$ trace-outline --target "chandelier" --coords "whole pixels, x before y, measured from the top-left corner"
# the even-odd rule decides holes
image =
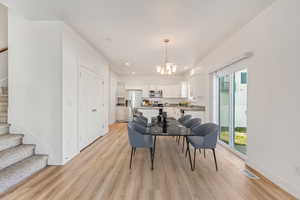
[[[176,71],[177,66],[174,64],[168,61],[168,44],[170,41],[169,39],[165,39],[164,41],[165,45],[165,52],[163,64],[158,66],[157,67],[156,69],[158,73],[160,73],[162,75],[171,75],[177,72]]]

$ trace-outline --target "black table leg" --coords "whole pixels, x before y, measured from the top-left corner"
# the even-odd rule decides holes
[[[192,161],[190,152],[188,140],[186,135],[185,137],[187,146],[187,150],[189,158],[191,170],[193,171]]]
[[[158,136],[154,136],[153,150],[153,154],[155,154],[156,148],[156,137]]]
[[[151,166],[151,170],[155,169],[154,168],[153,165],[154,157],[154,153],[152,148],[150,148],[150,152]]]

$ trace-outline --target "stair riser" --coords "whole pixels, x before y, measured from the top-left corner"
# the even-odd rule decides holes
[[[5,142],[0,143],[0,151],[10,148],[17,146],[21,144],[22,144],[22,138],[20,138],[16,139],[10,140],[4,143]]]
[[[12,187],[21,182],[30,176],[46,167],[47,165],[47,157],[32,161],[31,162],[26,164],[22,164],[25,160],[15,164],[13,168],[9,167],[4,169],[0,172],[0,195],[7,190]]]
[[[0,96],[0,102],[7,103],[8,101],[8,96]]]
[[[7,127],[0,127],[0,135],[6,134],[9,133],[9,128]]]
[[[9,152],[5,155],[1,157],[0,155],[0,170],[1,170],[9,166],[27,158],[33,155],[34,153],[34,145],[30,146],[26,146],[25,148],[19,149],[18,150],[18,151]]]
[[[8,110],[8,107],[6,106],[1,106],[0,104],[0,114],[2,112],[6,112],[7,114]]]
[[[6,125],[7,121],[8,117],[7,118],[7,113],[5,112],[0,112],[0,123],[5,123]]]
[[[7,95],[8,93],[8,88],[6,87],[1,87],[0,92],[0,94]]]
[[[0,117],[0,123],[7,123],[7,117]]]

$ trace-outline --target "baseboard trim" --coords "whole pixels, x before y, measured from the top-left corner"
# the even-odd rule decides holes
[[[250,166],[249,163],[245,163],[245,166],[246,168],[257,176],[264,180],[266,182],[270,184],[274,187],[286,194],[286,195],[291,197],[291,199],[296,199],[300,198],[295,196],[298,196],[297,192],[289,193],[291,192],[289,192],[285,189],[284,189],[279,185],[275,183],[264,175],[262,175],[266,173],[262,173],[256,169],[253,168],[255,167]]]

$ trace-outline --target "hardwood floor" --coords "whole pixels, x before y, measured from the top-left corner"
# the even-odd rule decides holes
[[[126,124],[115,124],[111,126],[109,134],[103,137],[87,148],[70,162],[64,166],[51,166],[32,177],[2,197],[2,199],[16,199],[21,200],[44,199],[72,199],[135,200],[188,200],[192,199],[211,200],[223,200],[227,199],[234,200],[265,200],[276,199],[280,200],[291,199],[295,199],[272,184],[265,179],[251,180],[243,175],[240,171],[245,167],[243,162],[231,153],[219,146],[216,151],[219,167],[219,172],[215,171],[212,153],[208,151],[206,153],[206,159],[198,154],[195,171],[191,172],[188,160],[181,151],[174,138],[170,137],[160,137],[157,141],[157,148],[154,165],[154,170],[150,171],[150,161],[149,150],[138,149],[133,160],[133,165],[131,171],[129,168],[130,148],[128,142]]]

